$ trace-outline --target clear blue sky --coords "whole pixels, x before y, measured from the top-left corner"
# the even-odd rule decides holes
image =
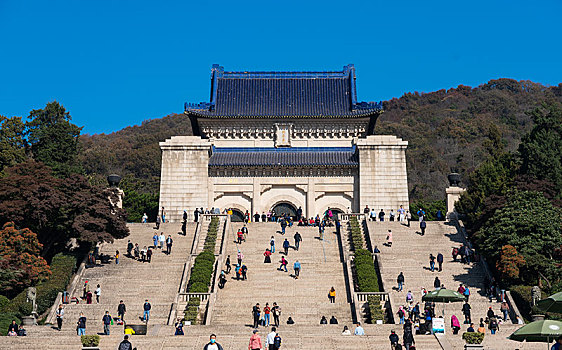
[[[26,117],[31,109],[43,107],[48,101],[57,100],[69,110],[76,124],[84,127],[84,133],[106,133],[174,112],[182,113],[184,102],[208,101],[209,97],[211,64],[220,63],[227,70],[340,70],[344,64],[354,63],[357,70],[358,99],[368,101],[386,100],[413,91],[428,92],[461,84],[475,86],[494,78],[505,77],[556,85],[562,81],[562,1],[409,1],[140,1],[48,1],[0,0],[0,115]]]

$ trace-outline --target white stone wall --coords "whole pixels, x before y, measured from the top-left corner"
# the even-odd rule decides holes
[[[181,221],[184,209],[191,215],[195,207],[207,208],[209,191],[208,164],[210,155],[211,143],[207,140],[194,136],[175,136],[170,139],[160,143],[162,154],[162,160],[160,194],[160,208],[165,207],[167,221],[177,222]]]
[[[393,208],[395,212],[402,204],[406,210],[409,208],[408,188],[405,153],[408,143],[394,136],[386,135],[374,135],[362,139],[358,139],[357,144],[359,152],[359,182],[360,204],[361,211],[367,205],[378,213],[382,208],[387,214]]]

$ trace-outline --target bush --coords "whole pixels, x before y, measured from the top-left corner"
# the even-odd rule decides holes
[[[0,310],[1,310],[11,301],[8,298],[2,295],[0,295]]]
[[[365,246],[365,241],[364,239],[362,230],[358,221],[356,217],[352,216],[349,221],[350,227],[350,237],[352,245],[352,250],[356,250],[361,249]]]
[[[206,284],[200,282],[196,282],[189,286],[188,290],[192,293],[207,293],[209,289],[209,286]]]
[[[513,299],[522,315],[525,320],[530,320],[532,300],[531,291],[532,286],[518,285],[510,287],[510,292]]]
[[[370,316],[369,319],[371,324],[375,324],[377,319],[378,320],[383,320],[384,323],[384,314],[383,309],[380,304],[380,296],[376,295],[372,295],[367,297]]]
[[[380,292],[379,287],[378,278],[373,261],[371,253],[365,249],[360,249],[355,251],[354,265],[355,275],[357,279],[357,284],[360,292]]]
[[[419,208],[422,208],[426,213],[425,217],[426,221],[433,221],[437,220],[436,214],[440,209],[444,219],[447,212],[447,209],[445,200],[427,201],[422,200],[418,200],[417,202],[411,203],[409,209],[412,216],[412,220],[418,220],[419,218],[417,214]]]
[[[206,293],[210,284],[213,273],[215,260],[214,250],[215,248],[219,219],[213,216],[210,223],[206,239],[205,238],[204,249],[195,259],[194,265],[191,270],[188,286],[188,292],[195,292]]]
[[[37,312],[40,316],[53,305],[58,293],[64,291],[69,283],[76,266],[76,256],[59,253],[52,258],[51,265],[52,274],[47,281],[40,283],[36,286],[37,292]],[[7,305],[3,307],[1,311],[15,313],[19,316],[28,316],[30,312],[26,314],[22,313],[27,311],[27,305],[32,306],[27,301],[27,290],[24,290],[11,300]]]
[[[200,298],[198,297],[192,297],[194,298],[190,298],[187,304],[188,308],[190,306],[199,306],[201,302]]]
[[[100,336],[98,335],[82,335],[81,338],[82,345],[85,347],[96,347],[99,345],[100,341]]]
[[[476,332],[466,332],[462,334],[462,339],[466,341],[467,344],[481,344],[483,341],[484,337],[484,333]]]
[[[19,326],[20,323],[21,325],[21,321],[17,314],[12,312],[0,312],[0,336],[6,336],[8,328],[12,321],[12,320],[16,320]]]

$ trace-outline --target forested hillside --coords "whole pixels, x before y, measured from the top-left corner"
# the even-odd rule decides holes
[[[411,201],[444,199],[444,189],[447,185],[446,175],[453,169],[463,174],[464,179],[489,154],[488,148],[490,127],[494,124],[493,132],[500,130],[507,150],[512,150],[518,145],[522,135],[531,129],[533,123],[527,112],[546,100],[562,100],[562,84],[556,87],[548,87],[527,81],[517,81],[509,79],[498,79],[475,88],[465,86],[428,93],[408,93],[399,98],[384,102],[385,111],[377,122],[376,134],[394,134],[409,142],[407,157]],[[124,178],[123,188],[134,196],[150,194],[145,200],[155,206],[158,192],[161,156],[158,143],[174,135],[191,135],[191,125],[183,115],[175,114],[163,118],[146,121],[139,126],[134,126],[106,135],[82,135],[80,140],[82,149],[81,162],[87,174],[97,181],[104,181],[105,176],[110,173],[121,174]]]

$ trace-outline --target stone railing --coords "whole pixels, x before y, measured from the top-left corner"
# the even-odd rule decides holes
[[[509,290],[505,290],[503,294],[503,298],[508,304],[510,308],[509,311],[509,316],[513,324],[517,324],[519,320],[523,320],[520,312],[516,304],[513,299]],[[453,223],[462,237],[463,243],[467,244],[472,250],[472,244],[467,240],[466,230],[462,221],[458,219],[457,215],[453,211],[449,218],[450,222]],[[480,255],[480,262],[486,276],[491,280],[493,276],[487,263],[483,256]]]
[[[385,301],[385,302],[390,300],[389,293],[387,292],[355,292],[356,296],[356,299],[360,302],[365,302],[367,301],[369,296],[380,296],[381,300],[381,301]]]
[[[342,221],[349,221],[351,217],[357,217],[357,220],[360,221],[365,220],[368,214],[360,213],[339,213],[338,216],[341,222]]]
[[[203,302],[210,298],[209,297],[211,293],[178,293],[178,294],[180,301],[187,302],[191,299],[194,298],[198,298]]]

